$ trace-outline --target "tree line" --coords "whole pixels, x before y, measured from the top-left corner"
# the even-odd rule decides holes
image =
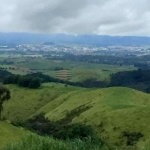
[[[39,78],[35,78],[30,76],[23,75],[25,76],[17,75],[11,74],[13,75],[10,75],[4,78],[3,83],[6,84],[16,84],[21,87],[34,88],[35,89],[40,87],[41,85],[41,80]]]
[[[121,86],[128,87],[139,90],[145,92],[150,93],[150,70],[145,70],[140,69],[132,71],[127,71],[119,72],[115,74],[112,74],[110,80],[110,82],[108,86],[112,87],[117,86]]]
[[[4,71],[0,76],[2,76],[1,80],[2,80],[4,84],[17,84],[18,86],[30,88],[39,88],[41,85],[41,83],[52,82],[65,84],[67,87],[67,85],[83,87],[88,88],[101,88],[108,87],[121,86],[128,87],[139,90],[145,92],[150,93],[150,70],[146,70],[138,69],[139,70],[128,71],[124,71],[113,74],[110,75],[110,80],[109,82],[104,80],[102,81],[100,81],[94,78],[87,79],[81,82],[72,82],[54,78],[48,75],[45,75],[39,72],[40,73],[34,73],[21,76],[22,75],[17,75],[9,74]],[[8,75],[7,77],[3,77],[6,75]]]

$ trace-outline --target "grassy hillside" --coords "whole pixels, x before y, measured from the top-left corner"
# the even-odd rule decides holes
[[[19,140],[19,138],[25,134],[25,131],[22,129],[15,127],[10,124],[9,123],[0,121],[0,147],[8,143],[9,142],[13,142]]]
[[[65,93],[69,93],[70,91],[81,90],[78,87],[66,86],[63,84],[51,83],[47,83],[49,84],[43,84],[41,88],[37,89],[30,89],[18,87],[17,85],[7,85],[6,87],[10,89],[11,93],[11,98],[9,101],[4,103],[4,109],[2,115],[6,118],[12,121],[21,120],[25,120],[29,117],[33,115],[35,113],[42,107],[46,105],[51,101],[52,101],[58,97]]]
[[[141,92],[128,88],[120,87],[100,89],[85,89],[68,86],[61,84],[48,83],[50,84],[45,84],[39,89],[35,90],[31,90],[23,88],[19,88],[13,85],[9,85],[12,95],[12,99],[5,103],[4,108],[3,116],[4,116],[11,120],[15,120],[18,118],[24,120],[33,115],[43,112],[45,112],[45,116],[52,120],[56,121],[61,119],[67,121],[67,123],[77,123],[79,122],[92,125],[92,126],[99,136],[110,145],[116,147],[120,149],[124,149],[127,147],[136,147],[138,150],[150,143],[150,125],[149,127],[150,119],[149,115],[150,113],[150,95],[145,93]]]

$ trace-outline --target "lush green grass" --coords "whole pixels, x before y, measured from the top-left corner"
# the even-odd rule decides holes
[[[150,95],[145,93],[134,90],[129,88],[119,87],[99,89],[89,89],[66,86],[62,84],[48,83],[50,84],[44,84],[40,89],[32,90],[23,88],[19,88],[13,85],[9,85],[6,87],[10,88],[12,95],[12,99],[5,103],[4,107],[3,116],[13,121],[18,119],[25,120],[33,115],[43,112],[45,113],[45,116],[52,120],[56,121],[61,119],[65,119],[68,114],[72,114],[70,123],[84,123],[92,126],[99,136],[110,145],[117,148],[121,149],[125,149],[127,146],[127,137],[124,136],[124,132],[133,133],[140,133],[144,136],[140,139],[133,145],[137,148],[140,149],[144,146],[150,143],[150,125],[150,116],[149,118],[150,110]],[[89,108],[85,110],[84,108]],[[81,111],[82,109],[85,111]],[[80,110],[80,114],[78,111]]]
[[[10,124],[6,122],[0,121],[0,147],[5,144],[9,142],[11,142],[16,141],[20,139],[20,136],[24,135],[26,132],[26,131],[20,128],[18,128],[14,126],[13,126]]]
[[[23,138],[19,142],[15,143],[11,143],[0,149],[3,150],[108,150],[108,148],[107,148],[100,143],[94,144],[93,141],[92,142],[90,138],[85,139],[87,140],[86,141],[82,141],[79,139],[70,140],[66,141],[62,141],[58,140],[48,137],[41,137],[37,135],[33,134],[32,134],[28,136]]]
[[[91,107],[80,115],[73,118],[72,123],[82,122],[92,125],[95,130],[103,140],[109,142],[107,143],[115,147],[119,147],[126,148],[127,138],[123,134],[123,132],[140,132],[145,136],[138,141],[136,145],[137,147],[141,147],[150,142],[149,133],[150,135],[150,126],[147,125],[150,123],[149,113],[150,115],[150,95],[137,91],[127,88],[109,88],[105,89],[101,89],[88,91],[82,92],[84,91],[71,95],[68,99],[66,95],[66,103],[59,104],[54,108],[45,115],[51,120],[57,120],[65,118],[66,114],[79,107],[84,105]],[[54,101],[49,104],[49,106],[53,106]],[[56,99],[56,101],[61,101],[61,99]]]
[[[46,105],[51,101],[65,93],[68,93],[75,90],[79,90],[81,89],[77,87],[67,86],[63,85],[65,84],[51,83],[46,83],[48,84],[44,84],[38,89],[30,89],[18,87],[17,85],[7,85],[6,88],[7,86],[10,90],[11,94],[11,99],[7,102],[4,103],[4,108],[3,113],[2,115],[8,119],[12,121],[17,120],[25,120],[29,117],[36,113],[42,107]]]

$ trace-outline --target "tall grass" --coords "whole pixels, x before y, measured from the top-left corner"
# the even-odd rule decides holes
[[[90,137],[83,141],[79,139],[69,140],[65,141],[61,141],[56,139],[54,139],[51,137],[42,137],[35,134],[31,134],[29,135],[24,137],[18,142],[14,143],[10,143],[3,147],[1,150],[109,150],[105,148],[104,148],[102,144],[100,143],[94,143],[91,139]]]

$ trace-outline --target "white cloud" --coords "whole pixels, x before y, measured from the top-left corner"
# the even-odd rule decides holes
[[[52,0],[28,0],[24,1],[18,0],[0,0],[0,21],[1,19],[0,28],[0,32],[9,32],[7,31],[16,32],[27,32],[58,33],[85,34],[125,35],[143,35],[150,36],[150,6],[148,0],[113,0]]]

